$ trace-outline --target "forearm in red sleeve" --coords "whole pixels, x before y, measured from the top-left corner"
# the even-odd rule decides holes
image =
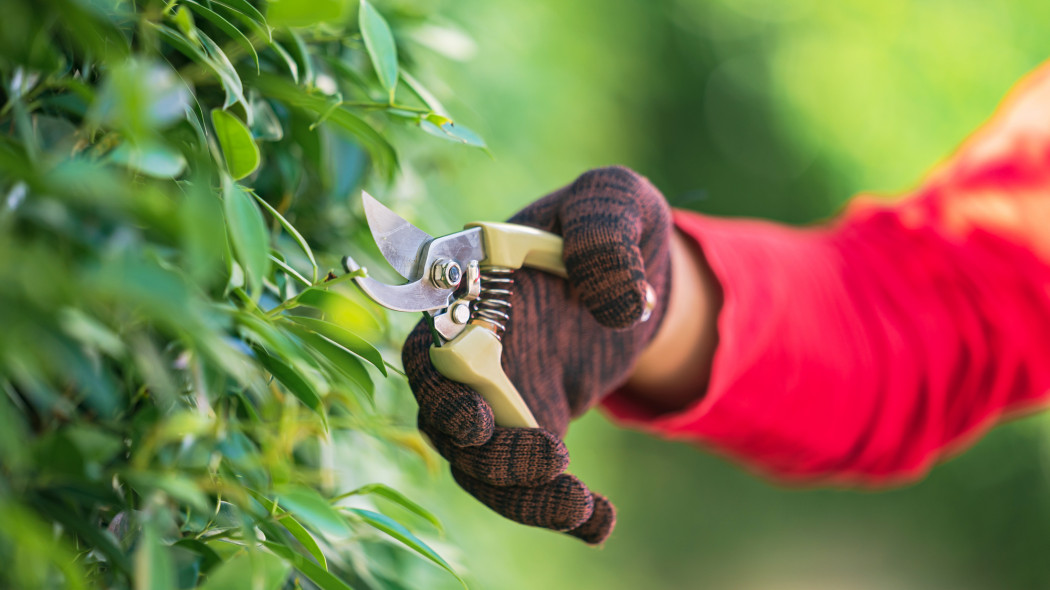
[[[719,340],[706,392],[682,412],[654,413],[626,392],[613,393],[604,405],[618,419],[669,437],[703,442],[779,478],[880,484],[914,479],[945,454],[962,447],[1003,417],[1046,403],[1050,387],[1050,71],[1045,67],[1021,83],[993,119],[905,201],[886,205],[859,198],[835,224],[803,230],[760,221],[717,219],[680,211],[675,217],[679,229],[694,238],[723,289],[724,302],[718,317]]]

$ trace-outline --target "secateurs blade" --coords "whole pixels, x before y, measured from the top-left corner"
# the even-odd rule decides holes
[[[562,259],[562,241],[560,236],[525,226],[505,223],[479,222],[467,224],[464,230],[435,238],[396,214],[367,193],[363,193],[363,204],[368,225],[380,251],[393,268],[410,282],[391,286],[364,275],[353,278],[355,283],[372,299],[381,305],[399,311],[422,312],[429,322],[435,338],[429,354],[436,369],[447,378],[466,384],[476,390],[492,407],[497,424],[508,427],[537,427],[537,422],[501,367],[502,344],[500,340],[510,318],[511,273],[525,265],[563,277],[567,274]],[[348,273],[362,269],[350,256],[344,256],[343,263]]]

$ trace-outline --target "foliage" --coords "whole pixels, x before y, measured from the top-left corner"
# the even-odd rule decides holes
[[[452,572],[448,563],[419,536],[437,530],[431,513],[392,488],[377,483],[346,493],[333,473],[333,451],[350,431],[385,445],[423,452],[415,430],[375,409],[390,369],[380,351],[387,320],[358,299],[335,274],[339,253],[362,233],[347,196],[365,181],[385,185],[399,168],[392,137],[404,128],[406,142],[429,141],[419,130],[459,143],[484,146],[474,133],[456,125],[407,68],[413,63],[396,37],[427,17],[422,11],[401,12],[390,22],[366,0],[254,3],[248,0],[15,0],[5,3],[0,30],[0,484],[0,554],[10,566],[0,572],[2,587],[242,588],[398,586],[397,571],[376,572],[365,556],[378,544],[401,547]],[[380,497],[396,519],[346,499]]]

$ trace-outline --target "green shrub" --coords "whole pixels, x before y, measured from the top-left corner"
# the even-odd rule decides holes
[[[395,371],[381,355],[387,320],[332,272],[347,249],[369,240],[349,197],[363,182],[385,187],[399,167],[392,134],[412,145],[427,134],[481,147],[473,132],[453,125],[445,111],[407,70],[413,63],[380,12],[366,2],[283,0],[266,6],[245,0],[9,0],[0,21],[0,432],[0,587],[250,588],[315,587],[400,587],[398,561],[410,554],[453,570],[405,524],[432,534],[439,525],[431,514],[392,488],[375,484],[348,491],[334,472],[337,449],[365,437],[401,452],[424,454],[411,423],[377,410],[377,399],[391,392],[381,378]],[[395,31],[406,31],[429,18],[423,9],[389,14]],[[363,508],[371,497],[390,514]]]

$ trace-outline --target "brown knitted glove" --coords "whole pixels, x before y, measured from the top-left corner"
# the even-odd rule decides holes
[[[521,523],[563,531],[594,544],[603,542],[615,525],[615,510],[606,498],[592,492],[577,478],[564,472],[570,460],[562,439],[571,418],[577,417],[627,380],[636,360],[659,328],[670,289],[670,210],[663,196],[644,178],[625,168],[613,167],[589,171],[568,186],[537,201],[509,220],[563,235],[568,281],[529,268],[515,271],[510,322],[503,337],[502,365],[542,428],[496,428],[491,410],[477,393],[438,374],[428,358],[432,339],[427,323],[421,322],[408,338],[403,350],[404,366],[419,405],[419,425],[452,467],[452,472],[459,485],[500,514]],[[646,312],[647,284],[652,286],[657,301],[647,322],[640,321]]]

